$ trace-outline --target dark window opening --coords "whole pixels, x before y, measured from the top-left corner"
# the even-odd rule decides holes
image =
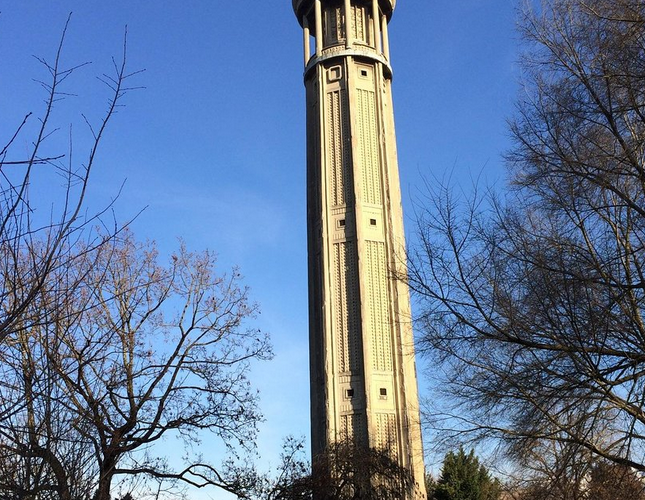
[[[348,399],[353,398],[354,394],[354,389],[347,389],[346,392],[346,396]]]
[[[377,222],[376,219],[370,219],[370,225],[375,226],[376,226]]]
[[[366,70],[361,70],[360,73],[361,71],[361,76],[366,77],[368,76],[368,71]]]
[[[387,389],[385,388],[380,388],[380,396],[382,397],[386,397],[387,395]]]
[[[340,221],[339,219],[339,225],[340,227],[344,227],[346,225],[346,221],[345,219],[341,219]]]

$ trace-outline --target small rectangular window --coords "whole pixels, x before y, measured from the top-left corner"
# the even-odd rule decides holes
[[[344,219],[342,219],[338,221],[339,228],[340,227],[344,227],[346,224],[346,220]]]
[[[354,389],[347,389],[346,392],[346,398],[349,399],[353,398],[354,394]]]
[[[327,73],[328,75],[328,81],[330,82],[334,82],[340,80],[342,76],[342,70],[341,66],[334,66],[330,68],[329,68]]]
[[[370,225],[375,226],[376,226],[377,222],[376,219],[370,219]]]
[[[385,388],[380,388],[380,398],[382,399],[386,399],[387,397],[387,389]]]

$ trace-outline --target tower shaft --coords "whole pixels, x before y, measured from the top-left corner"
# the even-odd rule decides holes
[[[394,7],[394,0],[293,0],[295,10],[304,31],[307,116],[307,195],[308,224],[312,446],[314,456],[324,453],[332,443],[349,441],[360,447],[385,450],[402,466],[409,470],[418,486],[408,498],[421,498],[424,493],[424,474],[409,294],[406,283],[391,276],[405,274],[405,248],[392,102],[387,24]]]

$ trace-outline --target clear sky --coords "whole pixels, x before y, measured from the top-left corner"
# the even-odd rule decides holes
[[[96,120],[105,107],[107,94],[94,76],[110,70],[110,56],[120,56],[124,27],[128,25],[128,64],[132,70],[145,69],[132,83],[146,88],[127,95],[124,107],[109,128],[91,184],[92,203],[101,207],[126,182],[117,204],[117,218],[123,221],[146,209],[132,225],[138,237],[156,239],[163,250],[173,249],[179,236],[193,249],[215,249],[224,268],[238,264],[262,310],[258,325],[272,334],[276,360],[254,368],[253,381],[260,390],[266,422],[262,427],[258,446],[264,461],[276,463],[284,435],[309,435],[305,190],[305,112],[302,76],[302,37],[289,0],[100,0],[0,0],[0,143],[4,143],[27,111],[41,111],[43,94],[34,80],[46,76],[33,55],[51,58],[69,11],[73,13],[64,55],[69,64],[93,61],[70,82],[69,90],[77,94],[61,104],[59,117],[62,128],[74,120],[75,131],[82,133],[81,111]],[[410,239],[413,244],[411,201],[423,178],[452,176],[454,182],[468,184],[482,173],[489,182],[504,181],[501,154],[509,145],[505,120],[511,116],[518,91],[518,44],[515,29],[516,0],[400,0],[389,28],[394,76],[394,100],[404,208]],[[421,397],[432,397],[427,366],[421,375]],[[67,141],[64,132],[55,140]]]

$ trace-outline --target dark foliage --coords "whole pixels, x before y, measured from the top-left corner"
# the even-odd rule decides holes
[[[440,477],[435,486],[433,496],[428,497],[437,500],[499,500],[501,492],[501,487],[498,480],[492,478],[487,469],[475,455],[473,449],[467,455],[461,447],[457,453],[450,452],[445,456]]]

